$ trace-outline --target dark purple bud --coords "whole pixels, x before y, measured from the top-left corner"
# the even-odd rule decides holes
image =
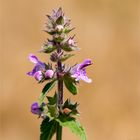
[[[36,102],[34,102],[31,106],[31,112],[34,114],[41,115],[42,112],[40,107],[38,106],[40,105]]]
[[[63,57],[63,52],[59,53],[55,52],[53,53],[52,53],[50,57],[51,61],[56,62],[59,60],[61,60],[62,55]]]

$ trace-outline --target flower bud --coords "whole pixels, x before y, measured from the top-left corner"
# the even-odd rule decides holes
[[[75,41],[74,40],[70,38],[68,41],[68,44],[71,46],[75,46]]]
[[[56,27],[56,31],[61,32],[63,31],[63,26],[61,25],[57,25]]]
[[[45,73],[45,77],[48,79],[52,78],[54,74],[54,71],[52,70],[47,70]]]
[[[50,55],[50,60],[54,62],[57,62],[59,58],[58,53],[55,52]]]
[[[37,114],[40,115],[42,111],[41,110],[37,102],[36,102],[32,104],[31,107],[31,111],[33,114]]]
[[[38,71],[34,74],[34,78],[38,81],[40,81],[44,78],[43,77],[42,71]]]

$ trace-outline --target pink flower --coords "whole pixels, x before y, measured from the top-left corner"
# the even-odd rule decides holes
[[[45,77],[48,79],[52,78],[54,74],[54,71],[52,70],[47,70],[45,73]]]
[[[79,64],[78,64],[71,68],[70,74],[71,72],[71,77],[75,78],[76,81],[82,80],[88,83],[91,83],[93,81],[87,77],[86,70],[85,68],[90,65],[92,64],[90,59],[86,59],[86,60]]]

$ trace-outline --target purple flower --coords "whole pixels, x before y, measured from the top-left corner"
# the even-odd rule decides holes
[[[34,114],[41,115],[42,111],[40,107],[37,102],[34,102],[31,106],[31,112]]]
[[[54,74],[54,71],[52,70],[47,70],[45,73],[45,77],[48,79],[52,78]]]
[[[71,72],[71,77],[75,78],[76,81],[82,80],[88,83],[91,83],[93,81],[87,77],[86,70],[85,68],[90,65],[92,64],[90,59],[86,59],[86,60],[79,64],[78,64],[71,68],[70,74]]]
[[[43,77],[43,71],[45,71],[45,63],[42,62],[38,60],[38,59],[35,55],[31,54],[29,55],[29,59],[32,63],[36,64],[35,65],[32,71],[28,72],[27,74],[30,76],[34,76],[34,77],[37,81],[41,81]]]

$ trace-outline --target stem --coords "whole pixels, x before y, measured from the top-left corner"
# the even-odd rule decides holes
[[[57,127],[56,136],[56,140],[62,140],[62,126],[59,125],[59,123],[57,123]]]
[[[58,107],[62,107],[61,106],[63,103],[63,79],[62,81],[60,74],[61,76],[62,68],[62,62],[59,60],[57,63],[58,71],[57,75],[58,81]],[[61,48],[58,48],[57,51],[57,53],[61,53]]]
[[[62,62],[59,60],[57,63],[58,73],[57,71],[58,85],[58,97],[57,95],[58,108],[61,109],[63,102],[63,80],[62,80],[60,75],[62,71]],[[56,136],[56,140],[62,140],[62,126],[58,125],[60,124],[58,122],[57,127]],[[61,53],[61,48],[58,48],[57,51],[57,53]]]

